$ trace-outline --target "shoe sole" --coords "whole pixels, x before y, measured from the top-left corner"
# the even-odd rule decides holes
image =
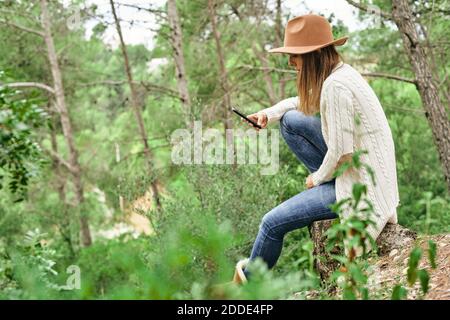
[[[249,261],[249,258],[245,258],[247,259],[240,260],[236,265],[235,272],[235,276],[234,278],[235,282],[240,283],[247,283],[248,281],[246,276],[244,272],[243,271],[244,269],[247,265]]]

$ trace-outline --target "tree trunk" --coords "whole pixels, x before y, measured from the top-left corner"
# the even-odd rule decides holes
[[[313,222],[309,229],[310,235],[313,242],[313,253],[315,258],[314,263],[315,268],[320,277],[325,282],[337,268],[339,264],[336,260],[332,259],[330,255],[327,251],[325,247],[326,240],[325,233],[327,229],[331,226],[333,220],[325,220],[321,221]],[[333,250],[331,254],[337,254],[342,253],[337,250]]]
[[[64,136],[68,145],[69,153],[69,161],[75,189],[76,203],[78,207],[84,202],[84,195],[81,177],[81,169],[78,158],[78,152],[75,146],[71,121],[65,100],[63,83],[53,39],[51,31],[51,22],[47,4],[47,0],[41,0],[41,22],[44,30],[43,35],[47,50],[48,59],[50,64],[52,76],[54,84],[54,90],[55,98]],[[83,246],[89,246],[92,242],[89,228],[88,219],[81,211],[80,216],[80,224]]]
[[[148,168],[149,172],[152,173],[153,171],[153,156],[148,143],[148,138],[144,124],[140,106],[138,102],[137,93],[133,79],[127,51],[124,41],[120,24],[115,8],[114,1],[110,0],[110,3],[116,27],[119,36],[120,44],[124,61],[124,66],[131,94],[131,101],[132,107],[134,111],[144,149],[144,153]],[[156,174],[151,183],[151,189],[154,201],[156,206],[158,210],[161,209],[161,205],[158,187],[157,186],[157,180]]]
[[[168,8],[168,18],[169,24],[171,31],[171,35],[169,38],[171,45],[173,49],[173,53],[176,69],[176,74],[178,90],[181,100],[183,104],[184,120],[188,128],[192,128],[191,115],[191,103],[188,89],[187,78],[185,69],[185,65],[182,42],[182,32],[176,6],[176,0],[168,0],[167,4]]]
[[[275,105],[277,102],[277,98],[274,87],[271,75],[270,68],[269,64],[266,57],[263,52],[260,52],[257,47],[254,44],[252,47],[253,51],[257,57],[260,61],[263,68],[264,68],[263,75],[264,79],[266,83],[268,98],[269,96],[269,101],[271,105]]]
[[[228,75],[225,64],[225,58],[223,53],[221,44],[220,39],[220,34],[217,28],[216,17],[215,4],[215,0],[208,0],[208,5],[209,17],[211,22],[212,30],[216,45],[216,53],[218,61],[220,67],[219,71],[220,75],[220,81],[223,92],[223,119],[222,119],[224,127],[227,153],[226,155],[227,161],[232,160],[232,166],[233,170],[237,170],[237,162],[233,160],[235,156],[234,141],[232,131],[227,129],[233,129],[233,125],[231,117],[231,108],[230,87],[228,83]]]
[[[281,47],[282,45],[284,36],[283,31],[284,31],[282,25],[282,11],[281,0],[277,0],[276,10],[275,27],[275,46],[277,47]]]
[[[442,165],[447,184],[447,187],[450,192],[450,123],[446,109],[439,96],[438,86],[435,82],[431,72],[431,68],[429,64],[424,50],[419,40],[413,14],[410,9],[407,0],[393,0],[392,5],[392,17],[398,28],[402,37],[403,43],[416,76],[416,83],[425,111],[426,117],[431,127],[435,144],[437,147],[440,161]]]
[[[326,250],[325,245],[326,241],[325,232],[331,225],[334,220],[315,221],[309,229],[314,246],[315,268],[322,280],[327,280],[340,264],[337,261],[332,259],[330,255]],[[382,256],[387,254],[394,249],[401,250],[408,242],[413,241],[416,237],[416,233],[397,224],[392,224],[388,223],[379,236],[376,241],[378,249],[378,254]],[[335,254],[344,254],[335,249],[330,253]]]
[[[58,191],[59,200],[62,206],[62,216],[61,225],[59,226],[59,230],[62,237],[67,243],[69,249],[72,257],[75,253],[71,235],[71,220],[67,210],[66,193],[65,187],[66,185],[66,180],[64,174],[63,166],[57,157],[52,157],[52,168],[55,175],[55,182],[57,193]],[[58,154],[58,147],[56,131],[56,119],[53,119],[53,125],[51,129],[50,137],[51,141],[51,148],[54,154]]]
[[[284,100],[286,97],[286,82],[290,79],[286,76],[282,76],[280,80],[279,90],[279,94],[278,95],[280,100]]]
[[[223,121],[225,129],[229,129],[233,128],[232,122],[230,117],[231,103],[229,92],[228,76],[227,71],[225,65],[225,60],[221,45],[219,32],[217,28],[215,6],[215,0],[208,0],[208,5],[209,17],[211,22],[212,30],[216,45],[216,49],[217,57],[219,65],[220,79],[221,84],[224,94],[223,99],[224,106],[225,108]]]

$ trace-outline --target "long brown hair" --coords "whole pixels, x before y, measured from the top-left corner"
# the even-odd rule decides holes
[[[298,110],[307,115],[312,115],[320,111],[320,96],[323,83],[333,70],[342,58],[336,50],[334,44],[311,52],[301,55],[301,68],[297,75],[297,88],[300,101]]]

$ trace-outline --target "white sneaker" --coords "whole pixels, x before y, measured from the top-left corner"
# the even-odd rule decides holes
[[[247,283],[248,281],[245,275],[244,270],[246,266],[247,266],[249,262],[249,258],[248,258],[241,260],[236,264],[234,277],[233,278],[233,282],[237,283],[238,284]]]

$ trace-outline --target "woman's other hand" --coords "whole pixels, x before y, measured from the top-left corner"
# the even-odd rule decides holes
[[[263,112],[256,112],[258,113],[251,114],[246,117],[257,123],[262,129],[266,127],[268,122],[268,118],[266,114]],[[248,123],[248,125],[252,126],[253,127],[258,131],[259,131],[259,128],[255,127],[244,119],[241,119],[244,121]]]
[[[310,175],[306,178],[306,182],[305,183],[307,188],[309,189],[313,187],[314,187],[314,185],[311,175]]]

